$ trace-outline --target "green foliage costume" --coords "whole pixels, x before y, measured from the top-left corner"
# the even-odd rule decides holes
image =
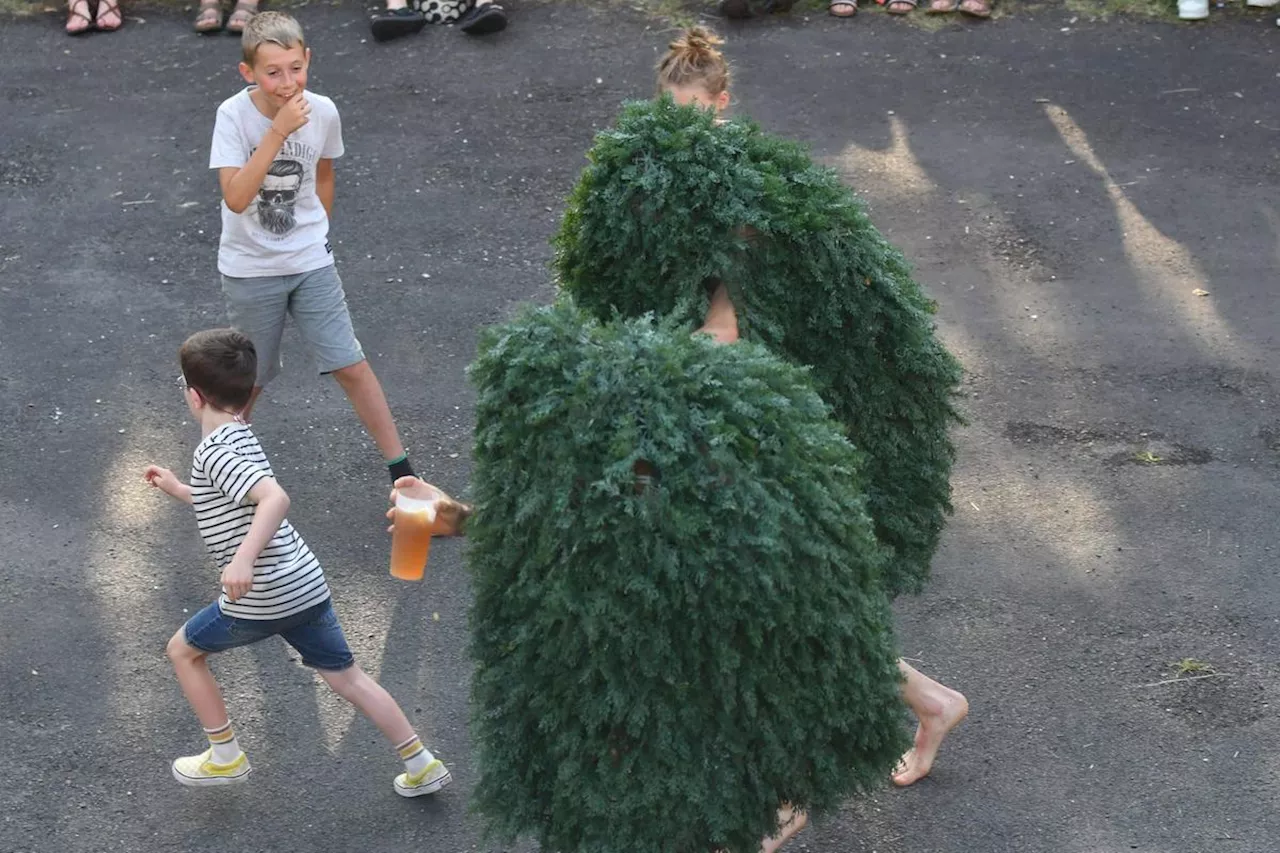
[[[479,807],[502,835],[534,834],[545,850],[563,853],[754,853],[783,801],[819,811],[883,780],[907,746],[889,609],[879,575],[884,559],[862,496],[861,455],[844,437],[805,373],[750,342],[724,347],[648,318],[600,324],[564,299],[485,332],[471,376],[478,389],[474,487],[477,509],[467,528],[476,595],[472,619]]]
[[[904,257],[874,228],[859,202],[830,170],[816,166],[800,146],[768,136],[748,121],[717,122],[709,112],[663,100],[628,105],[616,128],[599,134],[556,239],[558,273],[562,288],[599,319],[653,312],[697,327],[705,316],[709,284],[724,282],[736,307],[742,337],[759,342],[793,363],[809,367],[820,391],[858,448],[867,454],[867,496],[878,539],[891,551],[883,579],[890,594],[921,589],[949,507],[949,475],[954,453],[946,431],[957,418],[951,398],[960,378],[960,367],[933,334],[932,305],[912,280]]]

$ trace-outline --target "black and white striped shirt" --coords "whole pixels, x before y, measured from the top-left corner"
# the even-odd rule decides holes
[[[221,571],[232,559],[248,532],[257,507],[246,499],[253,486],[274,474],[259,443],[248,426],[235,422],[221,425],[202,440],[194,452],[190,484],[200,534]],[[330,595],[320,564],[286,518],[255,562],[253,589],[233,603],[224,592],[218,601],[222,612],[231,617],[257,620],[286,618],[326,600]]]

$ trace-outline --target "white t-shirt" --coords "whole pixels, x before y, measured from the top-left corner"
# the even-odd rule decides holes
[[[232,213],[223,200],[218,270],[230,277],[254,277],[294,275],[333,265],[327,214],[316,192],[316,171],[318,160],[340,158],[344,152],[338,109],[329,98],[308,91],[305,95],[311,107],[308,123],[291,134],[281,147],[254,202],[241,214]],[[210,169],[245,166],[273,123],[253,105],[250,86],[221,104],[217,112],[210,157]]]
[[[220,570],[230,563],[252,524],[257,506],[245,500],[255,484],[274,475],[258,441],[248,426],[235,422],[221,425],[202,440],[194,452],[190,482],[191,494],[200,534]],[[220,611],[231,617],[256,620],[285,618],[327,600],[330,596],[321,565],[286,518],[255,562],[252,590],[231,603],[224,592],[219,599]]]

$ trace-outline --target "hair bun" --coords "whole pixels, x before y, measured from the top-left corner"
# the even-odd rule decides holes
[[[712,31],[699,26],[689,27],[679,38],[669,44],[670,50],[674,53],[683,54],[701,59],[718,56],[719,52],[716,47],[725,43],[723,39]]]

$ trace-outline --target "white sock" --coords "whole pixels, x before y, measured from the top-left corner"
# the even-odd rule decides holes
[[[435,759],[433,755],[422,743],[419,736],[415,735],[396,747],[400,757],[404,763],[407,773],[412,776],[420,773]]]
[[[216,764],[228,764],[236,760],[242,752],[229,721],[223,726],[215,730],[204,729],[212,748],[211,761]]]

